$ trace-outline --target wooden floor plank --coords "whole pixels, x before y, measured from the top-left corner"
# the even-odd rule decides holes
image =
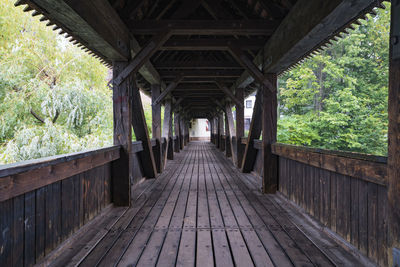
[[[248,199],[252,204],[254,208],[263,220],[266,226],[271,232],[274,237],[279,243],[291,260],[292,262],[297,263],[303,266],[312,266],[311,262],[306,255],[302,252],[300,248],[283,229],[268,212],[259,201],[255,194],[247,190],[243,190],[243,192]],[[221,163],[219,164],[224,164],[223,159],[218,158],[222,155],[214,154],[215,158],[215,161]],[[239,179],[233,175],[229,176],[235,179],[236,183],[241,183]]]
[[[198,192],[199,164],[199,160],[198,156],[200,151],[196,150],[196,158],[194,163],[192,176],[190,186],[188,199],[187,199],[185,215],[183,223],[183,229],[178,252],[178,256],[176,266],[194,266],[196,261],[196,237],[197,215],[197,198]]]
[[[172,266],[176,263],[180,240],[182,235],[182,230],[185,213],[186,205],[189,193],[190,186],[193,175],[194,163],[194,158],[189,162],[188,167],[186,172],[183,176],[184,180],[173,214],[169,225],[169,229],[162,248],[157,264],[159,266]]]
[[[135,265],[138,261],[147,243],[168,199],[172,194],[172,192],[179,193],[183,179],[178,179],[182,176],[179,174],[183,171],[185,164],[183,164],[179,167],[179,171],[175,172],[172,178],[174,182],[170,182],[160,196],[153,196],[156,201],[153,205],[153,201],[149,201],[141,211],[138,213],[143,215],[139,216],[137,221],[133,220],[131,224],[120,238],[114,247],[109,252],[110,256],[106,257],[105,258],[101,265],[105,266],[109,266],[120,259],[119,265],[122,266]],[[120,255],[118,259],[118,255]]]
[[[97,229],[89,229],[87,234],[82,233],[67,241],[71,249],[66,255],[43,260],[50,265],[54,265],[109,266],[241,266],[298,266],[369,265],[357,259],[319,229],[301,219],[302,215],[295,211],[283,200],[275,195],[261,195],[259,187],[261,180],[253,175],[240,173],[224,155],[208,142],[192,142],[170,162],[165,171],[155,180],[142,186],[144,192],[135,194],[136,199],[131,207],[114,220],[106,216],[96,218]],[[101,229],[102,222],[108,225]]]
[[[184,164],[182,169],[178,177],[178,182],[179,186],[174,187],[174,188],[165,204],[152,233],[151,237],[142,254],[138,262],[138,266],[155,266],[164,241],[168,231],[168,227],[177,201],[180,193],[182,190],[183,182],[188,168],[188,164]],[[120,265],[124,266],[124,258],[120,261]],[[191,155],[187,159],[189,162],[191,159]],[[124,257],[129,254],[130,253],[125,253]],[[129,262],[126,263],[129,264]]]
[[[142,195],[136,202],[136,204],[127,211],[124,215],[113,227],[109,232],[97,246],[91,251],[89,255],[82,260],[81,266],[94,266],[98,264],[106,254],[114,245],[119,239],[121,235],[127,228],[134,219],[140,216],[136,216],[141,209],[150,199],[151,196],[155,197],[156,194],[160,195],[162,191],[170,180],[170,175],[176,171],[177,167],[176,165],[171,165],[171,168],[167,169],[165,173],[158,178],[160,180],[152,185],[152,190],[147,193]]]

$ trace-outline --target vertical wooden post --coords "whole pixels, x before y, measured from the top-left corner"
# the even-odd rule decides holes
[[[171,150],[171,138],[172,132],[171,134],[172,115],[172,111],[171,100],[169,99],[165,101],[164,117],[164,121],[163,126],[162,137],[166,138],[165,150],[163,154],[164,157],[163,162],[164,169],[165,167],[167,159],[170,159],[171,155],[170,148]],[[173,155],[173,150],[172,153]]]
[[[174,115],[174,134],[176,137],[176,142],[174,142],[174,151],[179,153],[180,149],[180,135],[179,118],[179,114],[175,112]]]
[[[162,165],[162,159],[161,138],[161,103],[155,104],[154,102],[159,96],[161,92],[161,88],[159,84],[152,84],[151,86],[152,108],[152,137],[156,139],[156,147],[154,155],[157,171],[159,173],[161,173],[163,168]]]
[[[242,145],[241,140],[244,135],[244,106],[240,106],[236,105],[236,151],[235,149],[236,157],[236,166],[240,168],[242,163],[244,150],[244,145]],[[242,103],[244,103],[244,89],[242,88],[236,88],[235,97]]]
[[[389,206],[388,210],[389,216],[389,231],[388,235],[389,239],[389,247],[388,251],[389,257],[389,266],[400,266],[400,0],[394,0],[391,5],[391,27],[390,50],[389,83],[389,95],[388,110],[389,114],[388,145],[388,202]]]
[[[135,133],[136,139],[142,142],[143,150],[140,154],[141,162],[143,168],[144,174],[146,178],[155,178],[157,174],[157,170],[155,162],[151,143],[145,118],[139,89],[136,83],[135,77],[132,82],[132,88],[131,86],[132,94],[132,123],[133,129]],[[133,77],[137,76],[134,73]]]
[[[168,139],[169,139],[167,155],[167,159],[172,160],[173,160],[174,156],[174,145],[173,132],[172,115],[171,113],[171,118],[169,128],[169,134]]]
[[[221,132],[220,134],[219,120],[219,116],[218,116],[216,117],[215,118],[215,124],[216,128],[215,126],[216,137],[215,135],[216,147],[219,148],[220,146],[220,136]]]
[[[186,135],[186,145],[190,140],[189,126],[188,122],[185,123],[185,127],[186,131],[185,129]]]
[[[226,112],[225,113],[225,154],[228,158],[232,156],[231,145],[231,136],[229,127],[228,116]]]
[[[210,122],[211,128],[212,143],[215,145],[216,145],[215,136],[215,117],[212,117]]]
[[[229,143],[227,143],[226,151],[230,150],[229,156],[233,157],[232,158],[233,163],[236,164],[237,160],[236,155],[236,146],[235,129],[232,111],[232,108],[230,104],[227,104],[225,108],[225,112],[226,116],[225,115],[226,123],[226,132],[229,133]],[[228,157],[228,152],[227,155]]]
[[[131,163],[132,138],[131,125],[131,119],[132,115],[131,111],[131,94],[130,96],[131,89],[132,77],[130,77],[119,85],[113,84],[113,109],[114,131],[114,145],[121,145],[121,150],[120,157],[117,161],[113,162],[112,169],[112,187],[113,189],[112,196],[114,204],[118,206],[128,206],[130,203],[130,186],[133,167]],[[120,73],[127,66],[127,62],[113,62],[113,77],[117,77]]]
[[[183,149],[185,145],[185,133],[186,135],[184,124],[184,120],[182,116],[180,116],[180,124],[181,136],[180,140],[181,144],[181,149]]]
[[[224,150],[225,143],[223,139],[223,135],[225,134],[224,129],[224,121],[223,117],[224,117],[223,113],[220,113],[219,116],[218,120],[219,128],[219,135],[220,133],[219,140],[219,147],[221,151],[225,151]]]
[[[277,156],[272,154],[272,144],[276,142],[277,134],[277,89],[276,91],[277,83],[277,74],[267,74],[266,77],[275,88],[274,93],[263,85],[262,87],[263,91],[263,102],[262,133],[262,137],[263,169],[263,193],[275,193],[278,187],[278,160]]]
[[[262,103],[263,97],[262,88],[259,88],[257,92],[255,104],[253,109],[253,113],[250,127],[246,145],[243,157],[241,168],[242,172],[247,173],[252,171],[253,169],[257,154],[257,150],[254,147],[254,139],[259,139],[261,134],[262,126],[261,119],[262,121]]]

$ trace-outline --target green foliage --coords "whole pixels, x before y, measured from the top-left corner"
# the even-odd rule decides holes
[[[0,126],[0,163],[6,163],[99,147],[112,144],[112,91],[107,88],[107,75],[108,69],[97,60],[72,45],[63,37],[52,31],[42,23],[37,18],[22,12],[22,8],[15,8],[12,0],[5,0],[0,3]],[[36,114],[37,118],[32,115]]]
[[[278,138],[279,142],[337,150],[344,150],[383,155],[387,155],[387,137],[388,117],[387,113],[389,49],[390,9],[379,10],[378,15],[365,21],[346,37],[340,40],[329,48],[281,77],[279,83],[279,105]]]

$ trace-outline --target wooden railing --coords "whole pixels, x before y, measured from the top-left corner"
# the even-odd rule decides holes
[[[279,157],[278,177],[279,175],[279,190],[282,194],[302,208],[314,218],[333,231],[381,266],[387,266],[387,258],[386,254],[388,241],[387,214],[388,210],[387,195],[387,158],[362,154],[301,147],[276,143],[272,147],[272,152]],[[262,153],[258,153],[254,167],[254,171],[260,176],[262,172]],[[261,140],[254,140],[254,148],[261,149]]]
[[[0,266],[29,266],[38,262],[85,224],[91,220],[113,202],[113,196],[119,192],[113,192],[113,185],[118,177],[113,177],[122,152],[122,146],[112,146],[105,148],[27,161],[0,166]],[[133,193],[136,185],[144,178],[141,154],[143,150],[142,141],[132,142],[131,158],[132,172],[130,176],[131,195]],[[163,153],[167,140],[163,138],[159,143],[155,138],[151,140],[153,153]],[[175,148],[179,149],[180,141],[178,137],[173,137]]]
[[[2,232],[0,236],[0,262],[10,266],[24,266],[32,265],[51,251],[59,244],[95,216],[112,201],[111,190],[111,163],[120,157],[120,146],[114,146],[101,149],[46,158],[0,166],[0,228]]]

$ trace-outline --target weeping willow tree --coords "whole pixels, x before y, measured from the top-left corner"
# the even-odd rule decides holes
[[[15,8],[12,0],[0,1],[0,163],[6,163],[59,154],[104,146],[112,143],[112,92],[107,87],[107,76],[109,70],[97,60],[70,44],[65,38],[44,25],[39,19],[23,12],[21,8]]]

